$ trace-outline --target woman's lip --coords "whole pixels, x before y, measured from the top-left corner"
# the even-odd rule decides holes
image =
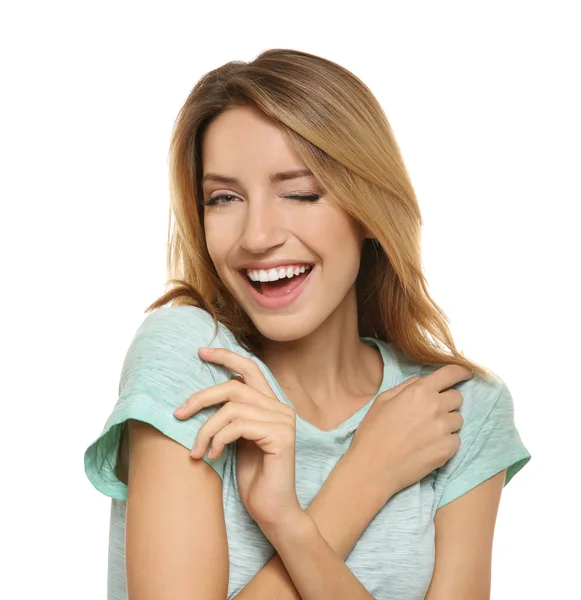
[[[304,280],[294,289],[288,294],[284,296],[271,298],[265,296],[259,293],[253,286],[245,271],[240,271],[242,277],[244,278],[252,296],[255,302],[264,308],[269,308],[271,309],[284,307],[289,305],[296,301],[303,292],[312,279],[312,275],[317,266],[313,265]]]

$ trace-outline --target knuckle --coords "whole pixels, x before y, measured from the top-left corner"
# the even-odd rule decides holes
[[[195,411],[199,410],[203,407],[202,406],[196,393],[188,398],[184,404],[185,407],[187,407],[188,411]]]
[[[294,426],[288,424],[284,424],[283,427],[284,427],[283,432],[283,436],[289,444],[294,444],[296,439],[296,431]]]
[[[212,436],[212,447],[216,446],[216,443],[221,444],[224,437],[224,430],[220,428],[220,431],[217,431],[215,435]]]
[[[244,383],[237,379],[231,379],[227,384],[227,392],[230,399],[237,397],[244,391],[245,391],[247,387]]]
[[[447,420],[442,418],[442,419],[438,421],[438,431],[440,436],[447,436],[450,432],[450,427],[447,421]]]
[[[222,447],[225,445],[225,437],[239,434],[238,420],[235,420],[230,427],[221,429],[213,436],[212,441],[212,446],[215,447],[217,446]]]
[[[282,406],[282,410],[285,415],[287,415],[293,419],[293,422],[296,418],[296,414],[294,410],[289,406],[285,404],[281,404]]]
[[[225,387],[226,387],[228,391],[235,391],[241,383],[241,382],[236,379],[230,379],[225,383]]]
[[[460,429],[463,425],[464,423],[464,419],[462,415],[457,411],[454,411],[450,414],[454,415],[454,417],[456,425],[456,430]]]
[[[459,434],[454,432],[451,436],[452,440],[452,448],[454,453],[460,448],[461,442],[461,438]]]
[[[249,360],[249,371],[251,371],[257,376],[262,375],[260,368],[257,363],[252,360]]]
[[[239,375],[242,379],[247,380],[249,376],[256,376],[260,374],[260,369],[258,365],[252,360],[248,358],[242,358],[243,361],[238,370]],[[245,383],[238,380],[236,380],[240,383]]]
[[[227,401],[219,410],[220,414],[227,418],[231,418],[233,415],[236,409],[236,404],[231,401]]]
[[[421,402],[426,395],[425,386],[422,381],[416,381],[413,385],[409,386],[409,392],[411,397],[417,402]]]
[[[453,387],[447,390],[447,393],[457,399],[462,398],[462,392],[459,390]]]
[[[447,439],[446,448],[448,456],[454,455],[460,445],[460,436],[456,433],[451,433]]]
[[[232,422],[234,423],[233,424],[234,428],[237,434],[240,435],[242,434],[243,430],[247,428],[249,423],[249,420],[244,418],[239,418]]]
[[[452,387],[448,389],[447,388],[446,393],[452,396],[457,400],[463,400],[463,395],[462,391],[454,387]]]

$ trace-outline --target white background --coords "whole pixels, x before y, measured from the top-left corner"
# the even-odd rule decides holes
[[[294,48],[332,59],[357,74],[379,98],[394,130],[422,208],[424,264],[432,296],[447,314],[459,349],[499,373],[513,394],[517,427],[533,459],[503,491],[494,540],[492,599],[578,598],[579,496],[574,495],[579,456],[579,212],[581,25],[573,2],[374,2],[362,0],[347,8],[336,2],[117,2],[17,2],[3,5],[0,16],[1,83],[0,140],[0,235],[2,267],[2,469],[1,598],[103,599],[106,592],[109,499],[96,491],[83,474],[83,451],[98,435],[115,403],[123,357],[148,305],[164,292],[168,208],[167,153],[174,119],[192,87],[203,74],[230,60],[251,60],[265,48]]]

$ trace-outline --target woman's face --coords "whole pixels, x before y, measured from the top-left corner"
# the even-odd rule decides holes
[[[332,200],[314,177],[310,175],[274,177],[278,173],[306,170],[306,166],[293,148],[287,135],[255,107],[243,106],[227,110],[214,119],[207,128],[202,147],[204,219],[208,252],[221,279],[263,336],[274,341],[289,341],[303,338],[315,330],[340,307],[353,287],[358,271],[364,234],[362,227]]]

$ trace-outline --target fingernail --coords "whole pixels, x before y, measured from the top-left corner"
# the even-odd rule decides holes
[[[200,351],[201,352],[209,354],[213,352],[214,350],[214,348],[208,347],[203,347],[199,349]]]
[[[185,415],[186,411],[186,405],[181,405],[181,406],[177,408],[174,412],[174,415],[179,416],[177,417]]]

